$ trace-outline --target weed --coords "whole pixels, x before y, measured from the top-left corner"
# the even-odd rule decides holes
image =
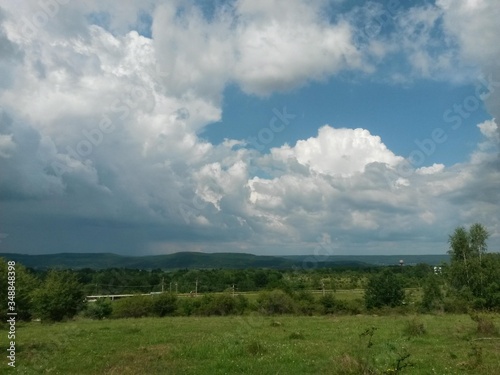
[[[395,366],[392,373],[396,374],[401,372],[404,368],[413,367],[414,363],[408,361],[408,360],[411,355],[411,354],[405,351],[404,352],[398,353],[398,356],[396,360]]]
[[[404,331],[405,334],[411,337],[414,337],[423,335],[426,333],[426,329],[423,323],[418,320],[418,319],[414,318],[408,321],[407,322]]]
[[[289,335],[289,339],[305,339],[305,335],[304,337],[303,333],[299,332],[294,332]]]
[[[483,352],[482,347],[481,347],[477,345],[473,342],[471,342],[471,350],[468,355],[470,359],[465,366],[471,369],[475,369],[483,363]]]
[[[358,336],[361,337],[368,337],[367,348],[370,348],[373,344],[372,339],[374,334],[377,329],[376,327],[372,327],[367,329]]]
[[[249,345],[248,343],[247,349],[248,353],[254,356],[261,355],[265,354],[267,351],[263,344],[257,341],[252,341]]]
[[[345,354],[336,362],[339,367],[339,374],[346,375],[374,375],[378,373],[367,361],[358,359],[348,354]]]
[[[471,319],[474,320],[477,324],[476,333],[480,335],[487,336],[494,336],[498,334],[498,330],[493,321],[493,320],[485,316],[476,314],[470,314]]]

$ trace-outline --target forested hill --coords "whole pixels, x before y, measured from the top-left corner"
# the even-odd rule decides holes
[[[47,268],[69,268],[73,269],[90,268],[94,269],[117,268],[152,269],[176,269],[226,268],[230,269],[253,268],[291,268],[296,267],[305,268],[342,266],[347,267],[360,267],[374,265],[389,265],[398,264],[400,259],[404,259],[405,264],[425,263],[433,265],[449,260],[447,255],[377,256],[335,256],[320,258],[313,256],[259,256],[250,254],[234,253],[216,253],[180,252],[174,254],[151,256],[123,256],[110,253],[68,253],[33,255],[6,253],[0,253],[1,258],[18,262],[28,267],[40,269]]]

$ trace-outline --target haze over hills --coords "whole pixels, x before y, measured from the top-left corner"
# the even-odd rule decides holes
[[[172,254],[149,256],[125,256],[109,253],[66,253],[34,255],[7,253],[0,253],[0,257],[18,262],[28,267],[40,269],[47,268],[69,268],[73,269],[88,268],[96,269],[113,268],[160,269],[203,268],[228,268],[232,269],[247,268],[291,268],[298,267],[308,269],[318,267],[362,267],[376,265],[397,265],[401,259],[408,265],[423,263],[436,265],[449,260],[448,255],[373,255],[351,256],[342,255],[336,256],[316,256],[312,255],[294,256],[260,256],[242,253],[216,253],[181,252]]]

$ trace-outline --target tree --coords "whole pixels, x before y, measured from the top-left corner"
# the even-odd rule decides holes
[[[471,226],[469,230],[463,227],[457,227],[449,238],[450,248],[448,252],[451,258],[450,275],[450,281],[452,286],[458,290],[466,288],[470,290],[474,296],[480,296],[484,290],[484,286],[483,257],[487,250],[487,246],[486,242],[489,236],[487,231],[480,223],[476,223]]]
[[[377,308],[384,306],[388,306],[393,307],[401,305],[403,303],[405,296],[405,292],[401,281],[398,275],[394,274],[390,269],[386,269],[378,274],[373,275],[369,280],[364,296],[365,304],[368,309]]]
[[[68,271],[63,271],[51,270],[40,288],[36,289],[33,293],[33,305],[36,315],[43,321],[60,321],[66,318],[72,318],[84,306],[84,298],[83,287],[79,282],[75,273]]]
[[[7,295],[9,282],[8,275],[12,278],[12,283],[15,288],[15,297],[13,306],[15,309],[17,319],[20,320],[30,321],[32,314],[32,300],[31,295],[33,291],[39,284],[38,280],[22,265],[18,263],[14,264],[15,270],[15,275],[14,277],[8,273],[8,267],[7,262],[0,258],[0,300],[2,304],[0,308],[0,314],[5,317],[7,305]]]

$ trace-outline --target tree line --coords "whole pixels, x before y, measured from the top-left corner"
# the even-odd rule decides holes
[[[330,313],[359,313],[367,310],[386,308],[402,308],[424,311],[437,310],[455,312],[471,309],[500,309],[500,254],[487,252],[488,231],[480,224],[474,224],[468,229],[459,226],[449,237],[451,259],[449,264],[442,264],[440,273],[436,274],[430,265],[379,267],[344,267],[306,270],[302,269],[277,270],[269,269],[241,269],[181,270],[165,272],[160,269],[150,271],[129,269],[118,269],[94,270],[90,269],[35,271],[16,263],[16,311],[20,320],[39,318],[45,321],[58,321],[72,317],[80,313],[94,318],[138,316],[191,315],[213,315],[242,314],[252,310],[264,313],[296,313],[307,314]],[[114,302],[103,300],[85,304],[85,296],[100,294],[138,294],[164,291],[158,295],[128,298]],[[7,263],[3,259],[0,263],[0,292],[3,302],[0,311],[5,317],[8,295]],[[364,289],[363,300],[343,301],[334,296],[337,289]],[[420,288],[422,296],[417,305],[408,306],[405,288]],[[177,294],[193,292],[201,294],[200,298],[179,298]],[[239,292],[258,291],[257,300],[250,300]],[[311,294],[314,290],[321,292],[317,295]]]

